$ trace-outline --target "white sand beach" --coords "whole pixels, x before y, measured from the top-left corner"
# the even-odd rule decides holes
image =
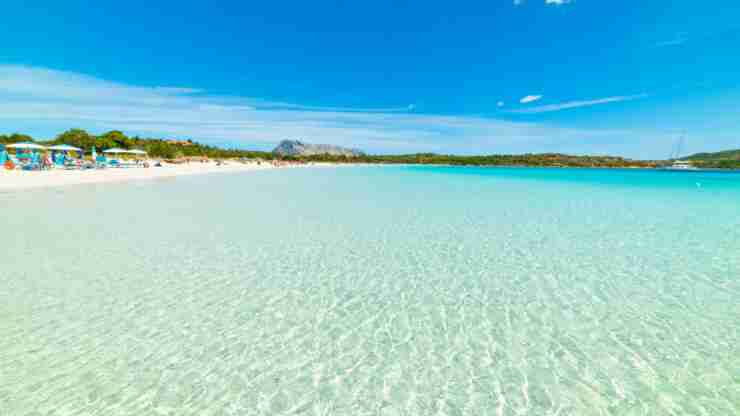
[[[163,178],[190,175],[274,169],[278,168],[269,163],[252,163],[230,162],[219,166],[213,162],[206,163],[172,164],[164,164],[160,167],[114,168],[82,170],[64,170],[28,171],[0,169],[0,191],[15,190],[99,183],[105,183]]]

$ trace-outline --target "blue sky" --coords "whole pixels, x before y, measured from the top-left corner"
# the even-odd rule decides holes
[[[5,2],[0,30],[0,134],[22,130],[45,138],[72,126],[97,132],[117,128],[129,134],[188,138],[229,146],[268,149],[281,139],[293,138],[358,147],[376,153],[429,152],[472,154],[487,153],[559,152],[622,155],[638,158],[666,158],[681,131],[687,131],[687,152],[740,148],[740,4],[736,1],[663,1],[525,0],[449,2],[419,1],[326,2],[299,3],[224,1],[213,4],[183,1],[69,2]]]

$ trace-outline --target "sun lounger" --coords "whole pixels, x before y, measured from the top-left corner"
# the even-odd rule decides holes
[[[64,168],[68,170],[72,170],[79,169],[81,166],[81,161],[77,159],[67,158],[64,164]]]
[[[21,164],[20,160],[16,157],[11,155],[8,155],[8,160],[14,169],[19,169],[21,168]]]
[[[96,156],[95,161],[95,168],[103,168],[107,167],[108,164],[106,159],[104,155],[100,154]]]
[[[41,168],[40,157],[38,154],[34,153],[27,158],[22,162],[22,170],[40,170]]]
[[[5,151],[1,151],[0,154],[0,169],[4,168],[8,170],[11,170],[15,168],[15,166],[11,159],[9,154]]]
[[[65,166],[65,157],[62,153],[58,153],[54,156],[53,161],[53,167],[58,168],[64,168]]]

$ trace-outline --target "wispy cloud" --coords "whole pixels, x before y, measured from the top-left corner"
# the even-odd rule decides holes
[[[267,110],[265,109],[279,110],[277,109],[290,110],[317,111],[322,112],[326,111],[331,112],[364,113],[402,113],[414,111],[416,107],[414,104],[396,107],[382,107],[372,108],[350,107],[313,106],[279,102],[273,102],[254,100],[248,100],[258,109]]]
[[[693,43],[712,39],[715,40],[721,40],[726,35],[728,35],[740,30],[740,25],[734,25],[726,27],[720,29],[703,32],[694,33],[682,32],[675,33],[672,38],[655,43],[652,46],[656,48],[681,46],[690,42]]]
[[[689,39],[685,38],[675,38],[675,39],[659,42],[654,45],[654,46],[658,48],[663,47],[678,46],[683,44]]]
[[[544,4],[549,5],[561,5],[568,4],[574,2],[574,0],[545,0]],[[513,0],[513,5],[518,6],[525,4],[525,0]]]
[[[468,116],[449,116],[415,113],[413,105],[391,109],[346,109],[339,107],[315,107],[266,102],[258,99],[237,97],[212,97],[200,89],[187,87],[163,88],[126,85],[74,73],[29,67],[0,65],[0,129],[13,129],[15,125],[43,125],[55,130],[77,127],[98,131],[119,129],[131,134],[192,138],[208,143],[270,147],[281,139],[298,138],[310,141],[359,147],[372,152],[412,152],[423,151],[459,153],[510,153],[559,151],[577,153],[591,152],[604,153],[611,149],[598,147],[600,143],[614,143],[624,137],[635,135],[630,132],[602,129],[568,128],[536,123]]]
[[[675,46],[679,46],[685,44],[689,39],[687,33],[678,33],[671,39],[655,43],[654,47],[658,48]]]
[[[535,107],[510,110],[509,113],[530,114],[534,114],[552,112],[570,109],[600,105],[612,103],[637,100],[648,97],[648,94],[636,94],[638,95],[617,96],[588,100],[572,101],[560,103],[544,105]]]
[[[520,99],[520,103],[525,104],[537,101],[541,99],[542,97],[542,95],[528,95]]]

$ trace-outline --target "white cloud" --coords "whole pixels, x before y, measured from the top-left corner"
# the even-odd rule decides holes
[[[542,97],[542,95],[528,95],[520,99],[520,103],[524,104],[529,103],[540,100]]]
[[[40,126],[56,132],[75,126],[97,132],[117,128],[129,134],[190,138],[209,143],[270,147],[280,140],[290,138],[357,147],[373,152],[390,152],[493,153],[547,152],[554,151],[577,153],[611,150],[599,147],[599,143],[617,143],[624,137],[637,138],[637,133],[612,130],[556,127],[544,124],[466,116],[447,116],[416,113],[413,105],[392,109],[348,109],[329,107],[308,107],[241,97],[213,97],[201,90],[190,88],[156,88],[120,84],[74,73],[29,67],[0,65],[0,129],[9,133],[21,126]]]
[[[658,48],[680,46],[690,42],[694,42],[704,40],[709,40],[713,38],[723,37],[732,33],[740,29],[740,25],[734,25],[704,32],[696,32],[692,33],[686,32],[677,32],[669,39],[655,43],[652,46]]]
[[[637,95],[608,97],[590,100],[573,101],[528,108],[512,110],[509,111],[510,113],[533,114],[559,111],[569,109],[599,105],[610,103],[629,101],[640,99],[648,97],[648,94],[639,94]]]
[[[174,94],[195,94],[202,93],[205,91],[198,89],[191,88],[175,87],[156,87],[155,90],[159,92]]]
[[[657,42],[659,43],[654,44],[654,47],[659,48],[664,47],[677,46],[682,45],[687,42],[688,38],[678,38],[678,37],[673,39],[665,41]]]
[[[568,4],[574,2],[574,0],[545,0],[545,4],[548,5],[561,5]],[[513,0],[513,5],[518,6],[525,4],[525,0]]]

